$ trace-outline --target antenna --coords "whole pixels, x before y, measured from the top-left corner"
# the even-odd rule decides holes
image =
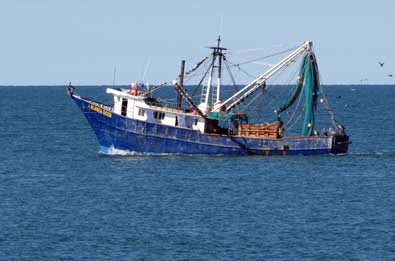
[[[145,78],[150,66],[151,60],[151,59],[152,58],[148,57],[145,67],[142,77],[141,81],[142,80],[143,83],[145,80]]]
[[[223,27],[223,15],[220,16],[219,32],[219,33],[217,34],[222,35]]]
[[[114,89],[115,85],[116,73],[116,65],[114,65],[113,76],[113,81],[112,86]]]

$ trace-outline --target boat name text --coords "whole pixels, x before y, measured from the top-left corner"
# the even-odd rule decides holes
[[[104,115],[105,116],[110,118],[112,117],[112,113],[108,111],[104,110],[101,108],[92,104],[90,104],[89,108],[94,111]]]

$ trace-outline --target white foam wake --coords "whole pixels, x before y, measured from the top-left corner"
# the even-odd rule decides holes
[[[159,155],[174,155],[176,154],[166,153],[153,153],[139,152],[127,150],[119,149],[112,146],[109,147],[101,146],[100,147],[99,153],[101,154],[113,156],[140,156]]]

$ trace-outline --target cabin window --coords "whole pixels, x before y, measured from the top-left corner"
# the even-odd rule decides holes
[[[122,116],[126,116],[127,110],[128,100],[124,98],[122,100],[121,114]]]
[[[138,115],[140,116],[144,116],[145,114],[145,110],[141,109],[138,110]]]
[[[155,119],[163,120],[165,117],[165,113],[156,111],[153,113]]]
[[[193,118],[189,116],[185,116],[185,124],[187,128],[192,128],[193,122]]]
[[[195,119],[194,124],[195,125],[199,124],[198,123],[198,119]]]
[[[178,116],[176,116],[175,122],[175,126],[178,126]]]

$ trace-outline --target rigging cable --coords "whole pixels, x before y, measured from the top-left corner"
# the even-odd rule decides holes
[[[236,67],[242,65],[251,63],[256,61],[263,60],[268,58],[275,57],[275,56],[290,52],[295,50],[299,47],[295,47],[293,48],[292,48],[282,51],[268,55],[261,57],[250,60],[249,60],[236,64],[233,65],[236,66]]]
[[[273,105],[272,107],[271,105],[278,101],[282,96],[285,93],[286,89],[285,87],[280,93],[280,94],[275,97],[270,103],[269,106],[273,108],[274,109]],[[289,85],[291,81],[295,78],[295,76],[298,72],[298,68],[295,68],[295,69],[288,79],[288,82],[287,80],[286,85]],[[304,69],[304,64],[303,67]]]
[[[204,75],[196,87],[193,91],[191,97],[192,99],[196,93],[198,89],[201,85],[206,77],[212,66],[214,65],[215,59],[213,59],[210,65],[204,74]]]
[[[334,113],[328,100],[324,92],[323,86],[320,78],[320,89],[322,97],[321,102],[324,106],[327,112],[330,116],[332,123],[337,130],[340,129],[340,131],[344,132],[344,126],[339,123],[336,119]]]
[[[239,68],[237,69],[242,72],[251,78],[256,79],[257,77],[253,75],[252,75],[240,67],[240,64],[237,64],[233,63],[227,59],[227,60],[232,66],[233,67]]]
[[[192,69],[186,72],[185,74],[188,75],[197,70],[201,65],[202,64],[208,59],[208,56],[205,57],[196,64],[195,65]]]
[[[205,73],[203,72],[202,74],[201,70],[207,66],[207,59],[203,64],[203,66],[199,66],[199,70],[195,70],[189,75],[185,76],[184,81],[184,83],[188,82],[193,79],[193,78],[197,76],[202,75]]]
[[[302,93],[304,89],[304,84],[303,87],[301,91],[301,94],[299,96],[298,101],[293,112],[287,122],[284,126],[284,128],[289,126],[289,125],[293,119],[299,106],[301,99],[301,98],[303,95]],[[301,112],[300,114],[296,120],[295,120],[291,126],[292,127],[290,127],[286,129],[290,129],[297,123],[300,118],[302,114]]]
[[[289,67],[284,67],[280,69],[275,75],[275,76],[274,80],[278,78],[283,71]],[[242,106],[242,110],[244,110],[252,103],[250,102],[249,104],[245,106],[241,103],[240,103],[237,105],[236,106],[237,110],[240,111],[239,108],[239,106]],[[239,71],[241,71],[255,79],[258,78],[253,76],[252,76],[247,73],[242,69],[238,66]],[[265,89],[269,87],[266,86],[268,86],[266,82],[266,79],[264,82],[265,86],[266,85]],[[270,108],[271,106],[273,110],[275,108],[270,105],[272,104],[269,104]],[[232,64],[234,63],[228,62]],[[268,91],[265,92],[268,93]],[[255,98],[252,99],[255,100]],[[262,92],[261,94],[263,94]]]
[[[231,70],[228,63],[227,58],[226,60],[225,55],[223,58],[225,66],[230,77],[233,85],[235,89],[235,92],[239,91],[238,90],[238,88],[236,82],[234,78]]]

